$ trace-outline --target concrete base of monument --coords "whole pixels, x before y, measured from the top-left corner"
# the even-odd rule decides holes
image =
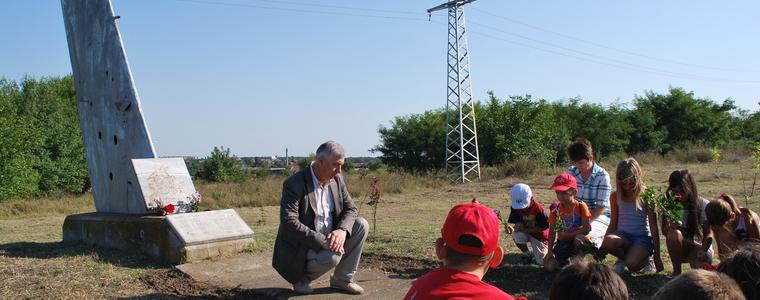
[[[329,279],[331,271],[311,283],[311,287],[316,291],[312,294],[306,295],[299,294],[293,291],[292,285],[283,279],[271,266],[272,253],[246,253],[234,256],[179,265],[175,267],[196,281],[227,289],[235,289],[252,290],[253,298],[271,299],[402,299],[410,287],[413,280],[398,278],[375,269],[362,268],[361,262],[354,281],[365,289],[365,293],[361,295],[351,295],[329,287]]]
[[[170,223],[166,216],[148,216],[107,213],[86,213],[66,216],[63,226],[63,243],[83,243],[97,247],[142,252],[156,260],[174,265],[191,262],[195,262],[210,258],[230,255],[240,253],[246,249],[254,242],[252,235],[205,242],[198,242],[188,245]]]

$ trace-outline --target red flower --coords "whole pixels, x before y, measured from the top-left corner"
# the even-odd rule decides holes
[[[176,209],[175,205],[171,204],[167,204],[164,208],[164,211],[168,214],[172,214],[174,213]]]

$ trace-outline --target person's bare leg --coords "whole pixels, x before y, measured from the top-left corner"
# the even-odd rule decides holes
[[[626,267],[630,270],[634,271],[638,271],[645,267],[649,262],[649,249],[643,246],[635,245],[630,247],[628,252],[625,257],[625,261]]]
[[[668,250],[668,254],[670,258],[673,268],[673,275],[679,275],[681,272],[681,265],[684,261],[684,239],[682,234],[680,230],[674,229],[670,229],[666,235],[666,245]]]
[[[624,259],[626,254],[626,250],[629,246],[627,241],[619,236],[613,235],[607,235],[605,238],[601,249],[608,253],[609,253],[620,259]]]

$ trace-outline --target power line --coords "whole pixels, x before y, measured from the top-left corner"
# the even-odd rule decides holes
[[[291,1],[271,0],[253,0],[255,1],[275,3],[289,4],[310,6],[317,7],[330,8],[334,8],[348,10],[353,10],[373,12],[387,13],[400,14],[414,15],[419,16],[424,13],[418,12],[409,11],[391,10],[381,9],[343,6],[323,4],[319,4],[302,2]]]
[[[502,30],[495,27],[475,22],[470,22],[471,24],[495,31],[514,36],[537,43],[557,48],[574,53],[591,57],[598,60],[609,61],[613,62],[617,64],[624,65],[631,67],[638,68],[669,75],[675,77],[681,76],[682,77],[690,77],[693,79],[697,79],[736,82],[760,82],[760,81],[749,81],[726,79],[706,77],[692,74],[675,72],[671,71],[628,62],[616,59],[605,57],[582,51],[577,50],[552,43],[546,42],[518,34]]]
[[[619,61],[615,62],[615,60],[611,63],[601,58],[582,52],[566,48],[562,49],[574,52],[578,52],[591,58],[582,56],[574,55],[554,50],[543,48],[517,41],[507,39],[491,34],[469,30],[470,33],[486,37],[492,39],[517,45],[532,49],[566,57],[572,58],[593,63],[627,70],[677,78],[695,80],[740,83],[760,83],[758,80],[736,80],[720,78],[714,78],[688,74],[682,74],[628,63]],[[446,24],[438,21],[431,21],[432,23],[441,24]],[[476,22],[469,22],[474,24]]]
[[[565,34],[530,24],[521,21],[498,15],[492,13],[487,11],[475,8],[471,8],[480,13],[521,25],[532,29],[548,33],[579,42],[606,49],[615,51],[629,55],[657,61],[664,62],[686,66],[719,71],[740,72],[760,72],[760,70],[726,68],[693,64],[670,59],[662,58],[651,56],[609,46],[588,40]]]
[[[475,22],[470,22],[471,24],[501,33],[513,36],[536,43],[556,48],[581,55],[574,55],[502,38],[494,35],[472,31],[473,33],[490,38],[553,54],[623,69],[685,79],[694,79],[710,81],[748,83],[760,83],[760,81],[750,80],[736,80],[721,78],[716,78],[684,73],[675,72],[627,62],[620,60],[600,56],[595,54],[577,50],[559,45],[503,30],[499,28]],[[421,13],[415,13],[410,11],[390,10],[358,7],[308,3],[283,0],[253,0],[255,1],[275,3],[290,5],[299,5],[325,8],[321,10],[266,6],[253,4],[205,0],[173,0],[181,2],[220,6],[253,8],[293,12],[332,15],[412,21],[429,21],[439,24],[443,23],[425,18],[384,15],[382,14],[394,14],[425,15]],[[482,10],[473,8],[474,10],[539,30],[586,43],[596,46],[626,53],[630,52],[633,55],[656,59],[642,55],[638,55],[632,52],[614,48],[555,32],[525,23],[496,15]],[[335,11],[330,11],[333,9],[362,11],[371,12],[376,12],[377,14],[352,13]]]
[[[255,8],[281,11],[285,11],[305,13],[310,13],[330,15],[335,15],[357,17],[363,17],[385,19],[391,19],[413,21],[428,21],[428,18],[419,18],[396,16],[373,15],[369,14],[364,14],[340,12],[319,10],[277,7],[249,4],[217,1],[197,0],[173,0],[175,1],[193,3],[208,5],[235,7]],[[352,9],[358,9],[357,7]]]

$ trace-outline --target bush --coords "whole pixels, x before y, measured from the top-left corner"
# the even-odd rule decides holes
[[[511,176],[524,178],[533,174],[537,171],[544,168],[545,166],[542,162],[538,160],[525,157],[521,157],[516,160],[507,162],[500,165],[500,169],[503,175],[508,177]]]
[[[317,158],[316,157],[315,153],[311,153],[306,157],[302,158],[297,161],[297,163],[300,169],[303,169],[309,166],[311,162],[315,160]]]
[[[652,151],[647,151],[649,152],[645,152],[639,153],[633,156],[640,164],[645,165],[654,165],[661,164],[665,163],[666,160],[664,156],[658,152]]]
[[[253,176],[257,178],[265,178],[270,176],[271,174],[271,172],[269,168],[265,167],[259,167],[257,168],[253,168],[252,173]]]
[[[611,160],[642,152],[652,152],[667,153],[676,149],[687,149],[695,145],[724,148],[730,142],[740,138],[749,139],[760,135],[760,112],[751,114],[738,110],[731,98],[718,103],[706,98],[699,98],[681,88],[672,88],[665,94],[650,92],[634,98],[632,107],[617,103],[607,106],[591,103],[584,103],[577,98],[564,101],[548,102],[542,99],[534,100],[529,96],[514,96],[502,102],[490,91],[486,102],[476,104],[479,151],[481,165],[502,167],[507,172],[512,163],[501,166],[504,161],[514,162],[525,156],[546,163],[559,163],[565,160],[564,147],[571,141],[582,136],[593,142],[596,157]],[[391,168],[417,172],[426,172],[442,168],[445,160],[443,156],[445,133],[445,120],[441,110],[432,110],[425,113],[396,118],[390,127],[380,127],[381,144],[374,149],[382,153],[380,158]],[[684,161],[706,162],[710,161],[702,150],[688,150],[673,155]],[[732,155],[721,152],[723,160]]]
[[[751,157],[753,154],[753,142],[746,140],[734,140],[725,145],[721,150],[721,161],[735,163],[744,160],[748,157]]]
[[[667,154],[665,157],[682,163],[693,163],[697,162],[702,163],[707,163],[712,161],[713,154],[712,153],[712,149],[703,147],[696,146],[694,147],[690,147],[683,149],[677,149]]]
[[[202,163],[203,169],[207,177],[206,179],[210,181],[217,182],[242,181],[246,176],[242,169],[242,166],[239,158],[235,156],[231,156],[229,147],[226,149],[222,146],[213,148],[210,156],[205,159]]]
[[[86,185],[87,171],[77,109],[75,92],[71,75],[61,78],[25,78],[18,83],[0,78],[0,201],[10,198],[23,198],[52,193],[56,194],[60,191],[82,193]]]

